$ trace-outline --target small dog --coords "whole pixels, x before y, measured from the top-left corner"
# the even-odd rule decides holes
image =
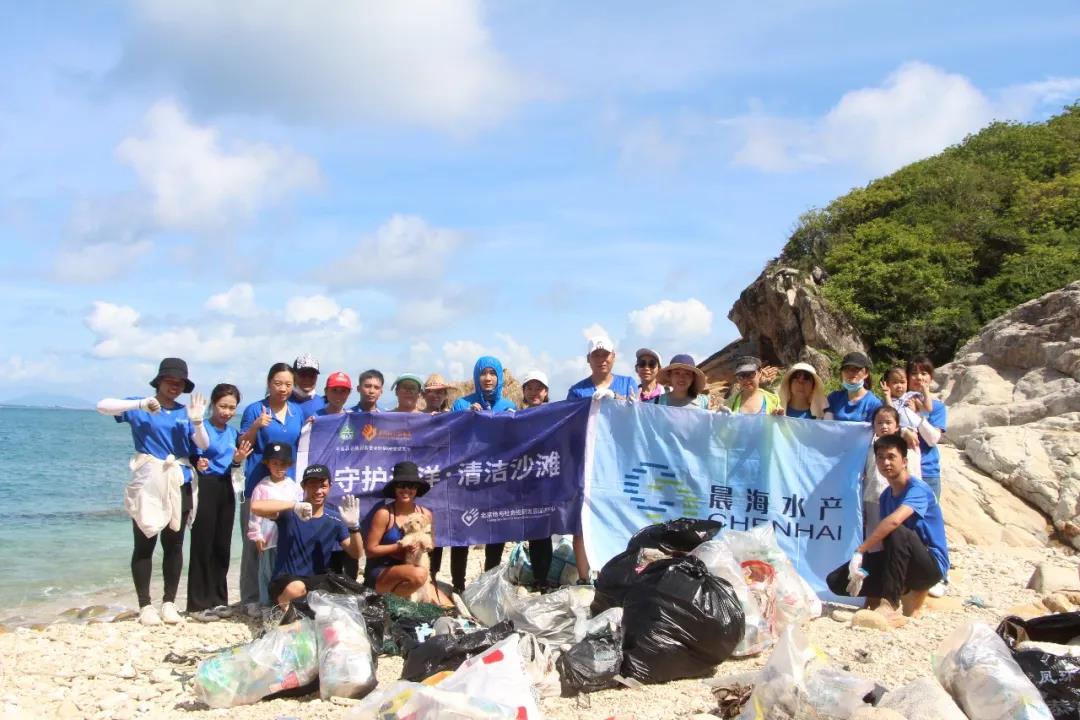
[[[434,545],[431,522],[430,518],[418,511],[402,519],[400,527],[405,534],[401,541],[402,545],[406,548],[405,562],[422,568],[426,571],[430,572],[430,558],[428,553],[433,549]],[[426,585],[412,593],[409,599],[415,602],[431,602],[431,588]]]

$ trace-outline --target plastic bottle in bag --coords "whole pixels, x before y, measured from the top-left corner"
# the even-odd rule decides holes
[[[308,594],[308,604],[315,613],[318,649],[320,697],[325,700],[331,697],[361,698],[368,694],[377,684],[374,655],[360,605],[363,601],[358,596],[333,594],[316,591]]]

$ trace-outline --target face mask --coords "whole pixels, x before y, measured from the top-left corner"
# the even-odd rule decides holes
[[[862,381],[852,383],[844,382],[843,381],[842,386],[846,391],[851,392],[856,392],[861,389],[863,389],[864,385]]]

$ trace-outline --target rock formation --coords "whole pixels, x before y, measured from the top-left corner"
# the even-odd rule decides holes
[[[940,397],[949,408],[948,440],[963,451],[970,462],[1013,493],[1048,515],[1061,538],[1080,549],[1080,281],[1018,306],[991,322],[959,351],[956,360],[936,371]]]
[[[829,353],[840,355],[853,350],[866,350],[866,345],[857,331],[842,315],[831,310],[821,297],[815,275],[771,262],[752,284],[743,290],[727,316],[739,329],[741,337],[699,365],[711,381],[720,380],[730,381],[731,363],[738,355],[750,353],[760,356],[766,363],[785,366],[801,361],[809,362],[824,376],[828,375],[830,367]]]

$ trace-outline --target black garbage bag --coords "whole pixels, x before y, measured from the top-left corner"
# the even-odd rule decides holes
[[[428,677],[444,670],[455,670],[467,659],[481,653],[514,632],[513,625],[508,619],[491,627],[465,634],[450,634],[433,636],[414,646],[405,657],[401,678],[408,681],[419,682]]]
[[[662,523],[651,525],[641,529],[628,542],[627,549],[644,548],[653,548],[661,550],[667,554],[688,553],[704,542],[712,539],[719,533],[723,526],[719,521],[683,517]]]
[[[562,697],[575,697],[581,693],[588,693],[616,686],[618,682],[614,678],[620,673],[623,660],[622,644],[624,635],[620,626],[613,629],[609,626],[598,632],[590,634],[561,654],[555,662],[560,678]]]
[[[1055,720],[1080,720],[1080,658],[1063,655],[1057,655],[1035,650],[1017,650],[1016,645],[1023,641],[1030,641],[1066,644],[1072,639],[1080,636],[1080,611],[1048,615],[1027,620],[1014,616],[1006,617],[997,628],[997,633],[1005,642],[1024,673],[1038,689]]]
[[[655,561],[643,571],[638,582],[630,588],[625,597],[623,621],[624,634],[622,674],[645,683],[662,683],[678,679],[712,675],[718,664],[730,657],[745,631],[745,618],[737,596],[728,582],[710,573],[697,557],[685,556]]]
[[[417,629],[425,625],[431,625],[439,618],[449,614],[452,610],[429,603],[414,602],[394,595],[384,595],[384,599],[388,617],[387,634],[383,649],[386,654],[406,657],[413,647],[419,644],[417,637]]]
[[[596,580],[594,599],[590,609],[592,614],[596,615],[612,607],[622,607],[628,590],[639,581],[642,572],[652,561],[649,556],[659,554],[655,548],[630,548],[611,559],[602,568]]]

